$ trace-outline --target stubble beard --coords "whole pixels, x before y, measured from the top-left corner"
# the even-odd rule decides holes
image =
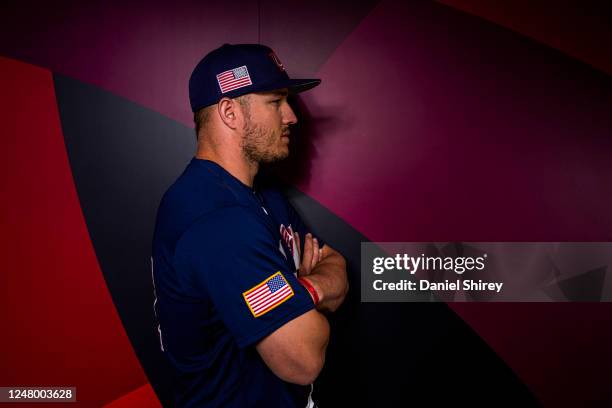
[[[242,151],[245,158],[252,163],[271,163],[285,159],[288,155],[288,151],[276,151],[272,148],[278,143],[276,141],[280,139],[280,135],[276,135],[275,132],[271,129],[252,123],[251,118],[247,115],[244,127],[244,136],[241,142]]]

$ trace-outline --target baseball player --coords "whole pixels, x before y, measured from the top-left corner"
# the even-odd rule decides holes
[[[255,180],[260,165],[288,157],[290,127],[298,121],[286,98],[289,94],[304,91],[318,85],[319,79],[291,79],[279,59],[270,48],[260,45],[232,45],[226,44],[205,56],[194,69],[189,82],[189,92],[197,133],[197,153],[180,176],[164,195],[158,212],[153,244],[153,275],[156,294],[155,308],[162,350],[178,373],[175,405],[185,407],[313,407],[312,384],[323,367],[330,329],[324,313],[333,312],[340,306],[348,290],[345,261],[341,255],[310,233],[294,209],[277,190],[259,188]]]

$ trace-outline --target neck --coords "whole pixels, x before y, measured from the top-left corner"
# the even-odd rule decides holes
[[[221,154],[210,149],[201,149],[199,148],[195,156],[195,158],[213,161],[222,167],[233,176],[239,180],[244,184],[252,188],[254,179],[259,169],[259,164],[256,162],[250,162],[243,156],[241,152],[237,152]]]

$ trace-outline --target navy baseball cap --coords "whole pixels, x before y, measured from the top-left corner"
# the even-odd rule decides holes
[[[275,53],[268,47],[257,44],[225,44],[209,53],[195,66],[189,81],[189,94],[192,111],[195,112],[202,108],[216,103],[224,97],[234,98],[249,93],[269,91],[277,89],[288,88],[290,93],[298,93],[312,88],[320,84],[321,79],[291,79]]]

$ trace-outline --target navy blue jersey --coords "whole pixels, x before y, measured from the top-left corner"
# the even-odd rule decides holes
[[[296,281],[295,272],[300,260],[292,232],[299,232],[302,241],[307,231],[297,214],[280,192],[273,190],[256,191],[245,185],[214,162],[194,158],[183,173],[164,195],[158,213],[153,245],[153,273],[156,295],[155,309],[159,324],[160,339],[163,351],[178,372],[177,406],[192,407],[306,407],[311,387],[287,383],[277,377],[265,364],[254,347],[256,343],[289,321],[314,308],[310,294]]]

